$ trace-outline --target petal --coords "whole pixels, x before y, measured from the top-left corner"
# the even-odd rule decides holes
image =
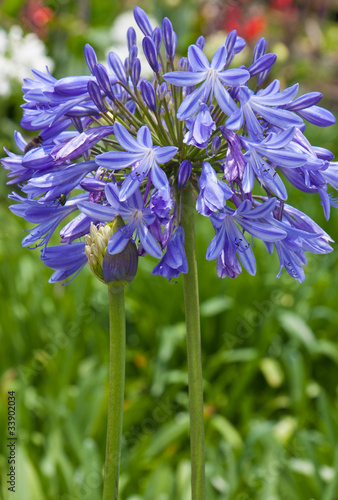
[[[94,220],[101,222],[109,222],[119,213],[110,206],[103,206],[96,203],[88,202],[82,202],[78,203],[78,207],[81,212],[89,217]]]
[[[299,84],[296,84],[291,87],[285,89],[281,92],[270,95],[266,95],[262,96],[261,94],[253,97],[254,101],[260,104],[268,106],[278,106],[285,105],[292,101],[298,92]]]
[[[163,75],[164,80],[174,85],[183,87],[188,86],[193,86],[200,83],[206,79],[207,73],[206,71],[202,72],[196,73],[189,71],[172,71],[174,72],[167,73]]]
[[[224,224],[223,223],[219,231],[211,241],[208,247],[206,255],[206,259],[209,260],[213,260],[218,257],[221,253],[225,245],[226,239],[226,229]]]
[[[121,189],[119,196],[119,200],[122,202],[125,201],[132,196],[139,187],[141,182],[146,178],[147,172],[138,175],[136,170],[130,173],[125,179],[122,184]]]
[[[203,72],[209,69],[210,67],[209,61],[203,52],[199,47],[195,45],[191,45],[188,49],[188,58],[190,63],[194,70],[198,71],[199,72]]]
[[[234,69],[229,69],[218,73],[218,77],[222,80],[222,82],[229,86],[234,87],[243,85],[248,81],[250,77],[250,73],[246,70],[242,69],[238,69],[232,68]]]
[[[169,182],[165,173],[157,164],[158,163],[154,162],[151,168],[151,174],[150,174],[152,182],[157,189],[165,189],[169,186]]]
[[[137,161],[141,160],[145,153],[143,149],[143,151],[138,153],[131,153],[123,151],[122,152],[118,151],[112,151],[98,155],[95,159],[96,163],[101,166],[110,169],[120,169],[125,168],[131,165]]]
[[[107,246],[107,250],[111,255],[117,254],[123,251],[127,245],[132,236],[134,227],[130,226],[130,228],[127,223],[127,225],[115,232],[111,237],[108,242]]]
[[[255,176],[254,171],[251,165],[248,163],[246,166],[244,171],[242,184],[244,193],[247,193],[252,191],[254,184],[255,180]]]
[[[166,163],[173,158],[178,150],[178,147],[166,146],[164,147],[159,147],[154,149],[156,161],[160,164],[162,164]]]
[[[211,64],[211,68],[217,71],[221,71],[224,67],[226,65],[227,59],[227,49],[225,45],[223,43],[216,51],[212,59]]]
[[[262,145],[267,146],[270,148],[280,148],[284,147],[289,144],[289,142],[293,139],[296,130],[295,127],[289,127],[289,128],[285,130],[278,134],[271,133],[264,141]]]
[[[237,111],[238,109],[237,105],[228,92],[223,86],[218,79],[215,79],[214,86],[214,94],[217,101],[222,110],[228,115],[230,116],[232,113]]]
[[[267,121],[281,128],[287,128],[293,125],[298,126],[298,127],[303,124],[303,120],[299,117],[293,112],[288,111],[284,109],[276,108],[270,108],[264,105],[257,104],[256,102],[252,102],[252,108],[259,114]]]
[[[127,151],[135,153],[144,152],[145,147],[139,144],[127,130],[124,126],[117,122],[115,122],[114,127],[114,133],[117,140],[122,147]]]
[[[140,143],[146,147],[152,150],[153,144],[150,132],[148,126],[144,125],[138,130],[137,135],[137,142]]]
[[[277,165],[286,167],[293,168],[299,167],[303,165],[308,161],[306,156],[293,151],[284,149],[276,150],[272,150],[268,148],[257,148],[257,151],[259,151],[269,160],[273,162]]]
[[[184,99],[179,108],[177,112],[177,118],[180,120],[184,120],[192,116],[199,111],[200,105],[199,101],[203,98],[207,88],[206,84],[202,82],[202,84]]]
[[[157,241],[143,222],[138,222],[137,228],[138,236],[143,247],[146,252],[153,257],[161,259],[162,257],[162,252]]]
[[[245,219],[237,219],[237,222],[247,231],[254,236],[264,241],[274,242],[278,240],[284,239],[287,235],[286,231],[278,228],[270,224],[263,223],[250,221]]]

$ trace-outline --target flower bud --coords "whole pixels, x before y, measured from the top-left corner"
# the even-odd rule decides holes
[[[128,49],[130,52],[131,47],[135,45],[136,45],[137,41],[135,29],[133,27],[129,27],[127,31],[127,37]]]
[[[178,62],[178,70],[181,71],[188,71],[189,67],[189,60],[185,57],[181,57]]]
[[[131,67],[131,76],[132,82],[134,86],[137,86],[138,82],[140,78],[141,70],[141,65],[140,60],[136,57],[132,60]]]
[[[152,70],[156,73],[159,71],[160,67],[157,57],[157,51],[154,42],[151,37],[147,36],[143,39],[142,43],[143,51],[146,58]]]
[[[94,275],[102,282],[109,285],[126,285],[132,281],[136,275],[138,264],[138,252],[135,244],[130,240],[123,251],[114,255],[109,254],[106,249],[110,237],[119,229],[124,226],[123,220],[120,216],[116,216],[112,223],[98,227],[92,223],[90,229],[90,234],[85,236],[85,252],[91,269]]]
[[[192,165],[190,161],[186,160],[184,160],[180,165],[178,173],[178,187],[179,189],[183,189],[187,183],[190,177],[192,170]]]
[[[196,42],[196,45],[202,50],[204,49],[205,43],[205,39],[202,35],[200,36],[199,36]]]
[[[159,54],[161,46],[162,40],[162,33],[160,28],[158,27],[156,27],[153,32],[152,34],[152,38],[154,42],[156,48],[157,54]]]
[[[133,11],[135,20],[138,26],[143,33],[143,34],[147,36],[151,36],[153,31],[150,23],[149,19],[144,10],[137,6],[136,6]]]
[[[156,104],[156,98],[154,89],[152,85],[149,81],[145,80],[143,80],[140,85],[141,93],[142,96],[146,104],[149,108],[151,110],[155,112],[157,107]]]
[[[168,86],[166,82],[164,82],[159,86],[157,88],[157,94],[160,100],[166,99],[165,98],[168,91]]]
[[[220,137],[216,136],[215,136],[212,141],[211,146],[212,155],[215,155],[218,151],[221,145],[221,141]]]
[[[90,71],[93,72],[93,69],[94,67],[97,63],[97,57],[95,52],[93,48],[90,44],[87,43],[85,46],[84,51],[85,58]]]
[[[101,91],[99,86],[93,81],[89,81],[87,86],[90,97],[99,111],[105,113],[106,109],[101,95]]]

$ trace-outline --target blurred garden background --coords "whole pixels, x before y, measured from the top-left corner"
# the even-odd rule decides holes
[[[214,232],[208,220],[200,216],[196,219],[199,267],[205,400],[207,500],[338,500],[338,248],[326,256],[311,256],[307,267],[305,284],[298,284],[283,271],[281,279],[275,279],[280,266],[276,255],[268,256],[263,246],[255,248],[258,267],[256,278],[244,272],[235,280],[216,278],[215,262],[205,261],[205,252]],[[0,193],[1,228],[0,237],[0,425],[2,440],[0,463],[0,499],[39,500],[100,500],[102,493],[102,469],[105,451],[108,375],[108,333],[107,290],[86,269],[69,286],[47,284],[51,271],[39,261],[39,252],[20,247],[27,224],[10,213],[5,171],[0,171]],[[138,276],[126,289],[127,327],[127,364],[120,500],[189,500],[190,485],[188,399],[182,279],[175,284],[151,275],[155,260],[149,257],[140,259]],[[202,33],[206,38],[205,52],[210,55],[225,39],[226,33],[235,28],[247,41],[247,47],[236,60],[237,64],[250,64],[254,44],[261,35],[268,39],[268,50],[279,55],[269,77],[281,79],[281,88],[300,82],[300,92],[321,91],[325,97],[320,103],[338,115],[338,1],[321,0],[219,1],[163,0],[159,2],[142,0],[139,4],[157,24],[168,15],[178,36],[178,53],[185,56],[187,48]],[[132,21],[133,1],[83,0],[1,0],[0,11],[0,146],[16,152],[12,132],[19,130],[22,78],[29,76],[29,67],[49,67],[55,77],[88,73],[82,52],[85,42],[93,45],[102,61],[111,49],[123,55],[126,31]],[[7,392],[16,392],[17,445],[16,494],[7,491]],[[289,203],[307,213],[338,241],[338,212],[333,209],[329,222],[324,218],[319,196],[297,193],[291,187]],[[338,125],[323,130],[309,124],[307,135],[312,144],[328,148],[338,155]],[[35,134],[25,132],[26,139]]]

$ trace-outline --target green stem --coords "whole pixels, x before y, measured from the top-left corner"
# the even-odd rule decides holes
[[[192,191],[187,189],[183,193],[183,204],[182,223],[185,233],[185,248],[189,269],[188,273],[183,275],[187,339],[188,376],[189,384],[190,428],[192,481],[192,500],[205,500],[206,496],[205,486],[204,453],[204,427],[203,404],[203,393],[201,349],[200,323],[198,281],[196,251],[195,231],[194,220],[195,205],[192,195]]]
[[[121,446],[123,414],[124,392],[125,366],[125,355],[126,333],[125,319],[124,296],[124,286],[117,286],[112,285],[108,286],[109,302],[110,338],[109,388],[108,414],[106,456],[103,495],[103,500],[118,500],[118,488]]]

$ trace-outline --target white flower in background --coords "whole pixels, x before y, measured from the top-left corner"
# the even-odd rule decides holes
[[[33,33],[24,35],[21,27],[16,25],[10,28],[8,32],[0,28],[0,96],[9,96],[12,90],[13,84],[18,83],[21,85],[24,78],[31,77],[31,68],[33,67],[38,70],[45,71],[47,65],[51,72],[54,67],[54,63],[52,59],[46,56],[46,51],[44,43]]]
[[[139,28],[134,18],[133,11],[127,11],[118,16],[115,20],[110,31],[113,44],[107,49],[106,56],[110,52],[116,52],[124,63],[129,54],[126,36],[126,26],[134,28],[137,36],[138,56],[140,60],[142,69],[142,76],[147,77],[154,75],[144,55],[141,42],[144,36],[142,32]],[[148,17],[153,29],[160,24],[153,18],[149,16]]]

